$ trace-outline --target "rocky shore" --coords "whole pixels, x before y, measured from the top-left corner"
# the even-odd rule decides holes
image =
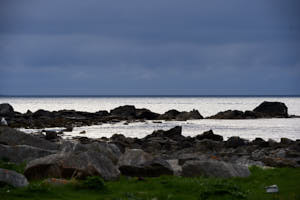
[[[116,180],[121,175],[143,177],[154,177],[162,175],[195,176],[234,177],[245,177],[251,175],[248,167],[253,165],[271,167],[300,167],[300,140],[295,141],[282,137],[280,142],[270,140],[266,141],[260,138],[250,141],[237,137],[232,137],[225,141],[221,135],[215,135],[211,129],[194,137],[186,137],[182,135],[182,127],[177,126],[169,130],[157,130],[143,138],[131,138],[120,134],[116,134],[109,138],[92,139],[85,137],[76,137],[72,139],[62,139],[58,133],[49,131],[44,134],[27,134],[17,130],[12,127],[41,127],[56,126],[68,127],[63,131],[72,131],[72,127],[89,124],[109,122],[115,120],[151,120],[155,119],[172,120],[204,119],[196,109],[190,112],[180,112],[172,110],[162,114],[154,113],[146,109],[137,109],[133,106],[122,106],[110,111],[101,111],[94,113],[71,111],[56,111],[52,112],[40,110],[33,113],[29,112],[23,114],[15,112],[9,104],[0,104],[0,116],[7,118],[8,125],[0,126],[0,158],[15,163],[26,163],[24,177],[7,170],[0,170],[0,181],[9,183],[13,185],[24,185],[27,181],[50,178],[72,178],[83,179],[89,176],[100,176],[106,180]],[[264,102],[252,111],[225,111],[208,118],[221,119],[240,119],[274,117],[289,117],[286,106],[282,103],[276,102]],[[17,177],[22,177],[17,183]]]
[[[29,110],[25,113],[16,112],[12,106],[6,103],[0,105],[0,118],[4,117],[10,127],[19,128],[30,128],[61,127],[66,127],[70,128],[79,126],[100,125],[98,124],[126,121],[129,123],[134,121],[155,120],[169,120],[182,121],[194,119],[205,119],[198,110],[186,111],[181,112],[173,109],[161,114],[156,113],[144,108],[140,109],[133,107],[135,106],[127,105],[118,107],[109,111],[99,111],[94,113],[71,110],[48,111],[44,110],[37,110],[36,112],[32,112]],[[293,117],[288,114],[288,108],[284,103],[278,102],[264,102],[251,111],[247,111],[229,110],[217,113],[217,114],[205,118],[212,119],[246,119],[269,118],[284,118]]]

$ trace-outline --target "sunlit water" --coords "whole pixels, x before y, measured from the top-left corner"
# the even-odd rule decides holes
[[[102,97],[84,98],[0,98],[0,103],[9,102],[17,112],[25,112],[28,110],[35,111],[39,109],[51,110],[72,109],[80,111],[84,111],[93,112],[101,110],[109,110],[122,105],[134,105],[138,108],[146,108],[158,113],[162,113],[171,109],[176,109],[180,111],[188,111],[197,108],[204,117],[216,114],[217,112],[231,109],[235,109],[244,111],[253,109],[263,101],[278,101],[283,102],[289,107],[289,114],[300,115],[300,97],[241,97],[179,97],[145,97],[131,98]],[[182,122],[175,121],[159,123],[154,123],[151,121],[136,123],[131,123],[126,126],[123,122],[114,124],[105,124],[96,126],[82,127],[75,128],[72,133],[66,133],[65,137],[80,136],[84,136],[93,138],[108,137],[116,133],[132,137],[143,137],[158,129],[168,129],[178,125],[183,126],[183,135],[188,136],[192,136],[200,134],[204,131],[211,129],[217,134],[223,135],[225,139],[231,136],[240,136],[247,139],[253,139],[256,137],[267,139],[271,138],[277,140],[283,137],[294,139],[300,139],[300,118],[292,119],[266,119],[244,120],[211,120],[207,119],[201,120],[193,120]],[[78,134],[85,129],[86,134]],[[26,131],[31,132],[31,130]]]

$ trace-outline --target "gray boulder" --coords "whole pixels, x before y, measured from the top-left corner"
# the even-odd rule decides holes
[[[4,104],[0,104],[0,116],[10,116],[14,115],[14,110],[13,108],[10,104],[6,103],[2,103]]]
[[[4,145],[0,144],[0,158],[5,158],[9,159],[9,161],[16,163],[21,163],[26,161],[26,162],[39,158],[47,156],[53,154],[54,154],[58,151],[52,150],[47,150],[39,148],[26,145],[18,145],[14,146]]]
[[[11,185],[15,187],[24,187],[28,185],[29,184],[25,176],[14,171],[9,170],[0,168],[0,182],[3,182],[7,184]]]
[[[14,145],[27,145],[43,149],[52,150],[57,150],[59,147],[59,145],[33,135],[27,134],[23,132],[19,131],[9,127],[0,127],[0,143],[9,145],[13,146]]]
[[[208,160],[204,161],[189,161],[184,164],[182,168],[182,175],[188,177],[200,176],[213,177],[227,178],[234,177],[248,177],[250,174],[248,167],[241,165],[233,164],[215,160]]]
[[[122,155],[119,161],[119,169],[123,175],[129,176],[146,177],[155,177],[163,175],[173,175],[173,171],[171,166],[168,162],[164,160],[159,158],[155,158],[151,155],[147,153],[140,149],[127,149],[123,156]]]
[[[25,169],[24,175],[30,180],[49,178],[51,177],[56,178],[84,178],[88,176],[99,176],[106,180],[114,180],[118,178],[120,174],[119,170],[116,167],[110,159],[103,154],[98,152],[92,151],[86,151],[74,153],[76,152],[67,153],[55,154],[34,160],[28,163]]]

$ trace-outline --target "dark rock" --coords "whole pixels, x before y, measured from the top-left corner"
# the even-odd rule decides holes
[[[226,147],[229,148],[236,148],[240,146],[246,145],[247,144],[246,140],[243,139],[237,136],[232,136],[234,137],[230,137],[225,143]]]
[[[41,110],[38,110],[31,115],[35,118],[39,118],[43,117],[48,118],[54,117],[53,113],[52,112],[40,109]]]
[[[159,116],[159,114],[153,112],[147,109],[136,109],[136,118],[139,119],[154,120],[158,118]]]
[[[255,138],[251,143],[252,145],[256,145],[263,148],[264,147],[268,147],[269,145],[269,143],[261,138]]]
[[[171,110],[170,110],[159,116],[158,119],[165,120],[169,120],[176,119],[176,118],[180,113],[180,112],[174,109],[173,109]]]
[[[295,142],[293,140],[286,138],[281,138],[280,143],[280,144],[285,145],[291,145]]]
[[[51,150],[57,150],[59,147],[59,145],[51,142],[44,139],[39,138],[39,137],[24,133],[20,131],[13,129],[9,127],[0,127],[0,141],[9,145],[27,145],[40,148],[42,149]]]
[[[21,163],[26,161],[26,162],[39,158],[47,156],[53,154],[57,153],[57,151],[51,150],[47,150],[39,148],[26,145],[17,145],[13,146],[3,145],[0,144],[0,160],[1,158],[5,158],[9,159],[9,161],[16,163]]]
[[[207,160],[205,161],[189,161],[184,164],[182,168],[182,174],[183,176],[192,177],[199,176],[218,177],[222,178],[239,177],[248,177],[250,174],[249,168],[245,166],[228,163],[226,163],[222,161],[211,160]]]
[[[223,137],[220,135],[218,135],[214,134],[212,130],[208,130],[210,131],[203,132],[203,134],[199,135],[198,134],[195,138],[199,140],[207,139],[217,141],[223,141]]]
[[[110,111],[110,114],[114,116],[117,116],[128,119],[135,118],[136,116],[136,110],[135,106],[127,105],[123,106],[121,106],[114,109]]]
[[[7,116],[13,116],[14,114],[14,110],[13,108],[10,104],[6,103],[2,103],[4,104],[0,104],[0,116],[6,117]]]
[[[254,113],[258,113],[263,117],[280,117],[287,118],[288,116],[288,110],[287,106],[283,103],[279,102],[269,102],[265,101],[262,103],[252,111],[256,112]]]
[[[228,110],[226,111],[217,113],[216,115],[209,117],[207,118],[214,119],[244,119],[245,117],[244,112],[236,110]]]
[[[73,127],[71,126],[70,126],[66,127],[66,128],[61,131],[63,132],[72,132],[73,131]]]
[[[175,127],[165,131],[163,130],[159,130],[155,131],[150,135],[146,136],[145,139],[148,139],[152,137],[163,137],[161,138],[165,137],[176,140],[180,140],[185,138],[182,134],[182,128],[181,126],[177,126]]]
[[[29,184],[25,176],[14,171],[9,170],[0,168],[0,182],[2,182],[10,185],[16,187],[24,187],[28,185]]]
[[[139,149],[128,149],[120,159],[119,162],[119,169],[123,175],[129,176],[146,177],[155,177],[163,175],[173,175],[173,171],[172,168],[168,162],[159,158],[154,158],[149,154]]]
[[[194,149],[198,151],[199,152],[217,152],[222,150],[224,146],[223,142],[216,141],[205,139],[203,140],[197,141],[194,146]]]
[[[88,176],[99,176],[107,180],[114,180],[118,178],[120,174],[119,170],[115,166],[110,159],[103,154],[99,152],[91,151],[87,151],[83,152],[76,152],[55,154],[51,155],[31,161],[27,165],[24,173],[26,177],[30,180],[42,179],[47,178],[84,178]]]
[[[200,111],[193,109],[195,110],[193,110],[189,112],[181,112],[177,115],[175,119],[181,121],[191,120],[194,119],[203,119],[203,116],[198,112]]]
[[[46,136],[45,134],[45,139],[48,140],[54,140],[59,138],[58,133],[55,131],[48,131],[44,130],[43,132],[45,132]]]

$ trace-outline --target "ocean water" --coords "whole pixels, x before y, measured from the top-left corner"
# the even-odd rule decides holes
[[[198,109],[201,114],[205,117],[213,115],[218,112],[230,109],[235,109],[244,111],[253,109],[264,101],[278,101],[283,102],[288,106],[289,114],[300,115],[300,97],[50,97],[28,97],[24,98],[20,97],[0,97],[0,103],[6,102],[11,104],[15,110],[22,113],[28,110],[35,111],[39,109],[51,110],[72,109],[82,111],[95,112],[101,110],[109,110],[122,105],[134,105],[138,108],[147,108],[154,112],[161,113],[171,109],[176,109],[180,111],[188,111],[194,109]],[[286,119],[266,119],[244,120],[213,120],[209,119],[199,120],[191,120],[183,122],[174,121],[158,123],[151,121],[132,123],[126,126],[123,122],[112,124],[107,124],[85,127],[76,127],[73,132],[63,137],[84,136],[93,138],[108,137],[116,133],[132,137],[136,137],[140,138],[152,133],[154,130],[161,129],[165,130],[173,127],[177,125],[183,126],[183,135],[190,136],[194,136],[210,129],[226,138],[233,136],[239,136],[251,140],[257,137],[279,140],[282,136],[293,139],[300,139],[300,118],[290,118]],[[86,135],[78,134],[85,129]],[[23,130],[29,133],[38,130]]]

